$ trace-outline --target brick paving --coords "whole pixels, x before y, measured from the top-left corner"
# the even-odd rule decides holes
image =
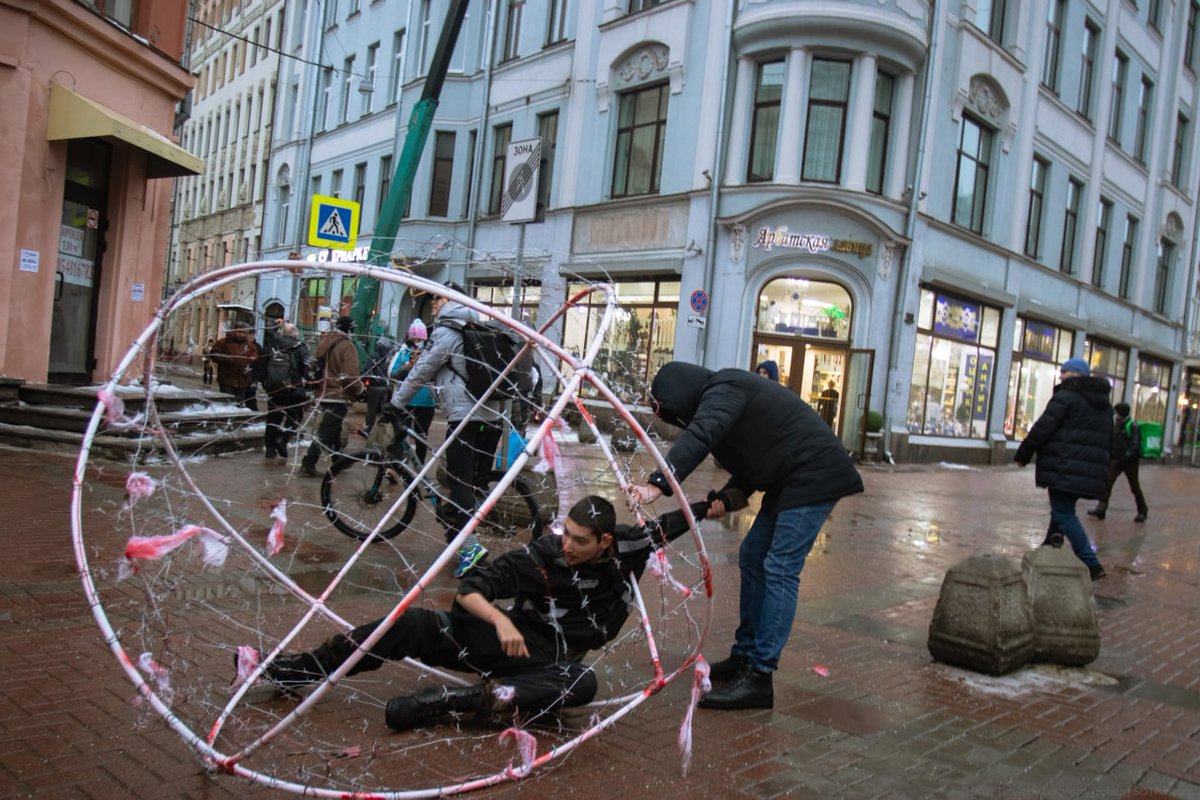
[[[474,796],[505,798],[620,796],[755,798],[902,798],[1151,797],[1200,798],[1200,537],[1196,523],[1200,470],[1152,465],[1142,470],[1152,514],[1147,525],[1134,525],[1132,499],[1119,486],[1106,521],[1085,520],[1110,577],[1095,585],[1102,635],[1102,654],[1085,671],[1034,667],[1001,679],[935,664],[925,648],[928,623],[945,570],[967,556],[989,551],[1016,560],[1042,539],[1049,510],[1028,469],[931,466],[864,467],[867,493],[841,503],[819,538],[802,577],[798,620],[776,680],[776,708],[767,712],[696,712],[692,771],[681,778],[675,740],[688,698],[688,680],[669,687],[592,741],[524,781],[477,792]],[[90,798],[258,798],[280,794],[234,777],[212,775],[160,717],[133,704],[134,690],[108,650],[84,600],[70,546],[67,503],[74,460],[62,455],[4,449],[0,454],[0,479],[8,489],[9,524],[0,576],[0,797]],[[118,584],[111,565],[132,528],[121,508],[127,465],[94,461],[85,484],[85,543],[109,618],[130,653],[165,649],[191,671],[176,676],[175,708],[183,719],[211,721],[229,674],[229,647],[285,633],[295,604],[237,556],[219,573],[195,569],[186,555]],[[335,689],[297,730],[269,745],[263,757],[284,776],[307,775],[318,785],[423,788],[505,766],[513,750],[496,746],[493,731],[465,724],[394,736],[383,727],[381,709],[388,696],[411,688],[414,672],[396,667],[370,673]],[[289,496],[289,544],[278,563],[309,591],[321,588],[355,546],[324,523],[316,509],[317,482],[294,479],[286,466],[245,453],[188,462],[191,473],[249,539],[262,544],[275,498]],[[413,567],[439,550],[437,536],[415,535],[403,545],[372,548],[335,597],[337,613],[356,621],[385,610]],[[724,657],[736,622],[736,547],[751,518],[749,512],[704,528],[717,590],[707,656]],[[567,446],[566,500],[586,491],[613,492],[595,447]],[[644,673],[644,649],[621,645],[607,679],[620,683]],[[289,710],[294,702],[279,698],[245,713],[247,730]],[[171,496],[173,519],[201,516],[195,496]],[[686,483],[697,496],[723,479],[710,465]],[[149,506],[143,524],[167,531],[169,512]],[[439,577],[427,602],[444,604],[452,585]],[[687,648],[672,628],[662,643],[668,656]],[[661,596],[648,575],[642,583],[652,609]],[[543,746],[563,738],[556,730],[535,730]],[[577,712],[564,719],[567,726],[586,727],[586,716]],[[310,644],[331,628],[316,624],[303,641]],[[245,735],[234,725],[226,729],[229,742]],[[357,744],[364,753],[347,758],[343,750]]]

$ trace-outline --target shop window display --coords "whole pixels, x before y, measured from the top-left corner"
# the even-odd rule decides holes
[[[1008,402],[1005,419],[1005,435],[1021,441],[1046,406],[1058,382],[1058,365],[1070,358],[1073,351],[1074,333],[1043,322],[1018,318],[1015,329],[1013,362],[1009,377]]]
[[[1096,338],[1088,338],[1084,344],[1085,353],[1084,357],[1091,369],[1092,375],[1106,378],[1112,387],[1111,402],[1116,403],[1127,399],[1125,392],[1129,350]]]
[[[1169,395],[1171,368],[1170,364],[1147,356],[1140,356],[1138,360],[1133,408],[1134,418],[1139,422],[1147,422],[1164,425],[1166,418],[1166,401]]]
[[[907,423],[910,433],[967,438],[985,438],[987,433],[1000,315],[999,309],[927,288],[922,290]]]
[[[789,277],[776,279],[766,284],[759,296],[756,330],[761,333],[786,334],[811,338],[821,338],[846,342],[850,336],[851,302],[848,292],[837,284]]]

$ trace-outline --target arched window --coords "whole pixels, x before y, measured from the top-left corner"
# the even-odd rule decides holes
[[[781,277],[771,281],[764,286],[759,296],[756,330],[761,333],[782,334],[830,339],[844,342],[849,340],[852,305],[849,293],[841,286],[833,283],[796,277]]]

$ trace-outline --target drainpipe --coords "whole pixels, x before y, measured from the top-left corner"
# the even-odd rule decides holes
[[[729,76],[733,59],[733,27],[736,17],[736,2],[729,2],[725,24],[726,34],[726,50],[721,80],[720,93],[722,100],[711,171],[710,192],[710,220],[708,236],[706,241],[703,288],[712,295],[715,270],[715,247],[718,233],[717,222],[721,181],[723,174],[723,154],[725,149],[726,119],[733,111],[728,94]],[[703,366],[706,361],[708,340],[710,328],[706,326],[701,330],[698,363]]]
[[[469,252],[473,252],[477,226],[477,211],[480,193],[477,189],[482,183],[482,167],[484,150],[487,140],[487,127],[490,121],[490,94],[493,78],[498,14],[496,6],[497,0],[490,0],[485,28],[487,40],[485,45],[486,61],[484,80],[485,84],[480,115],[480,122],[471,172],[474,185],[466,187],[468,194],[468,221],[467,246]]]
[[[891,420],[893,374],[898,356],[898,345],[904,323],[902,307],[912,260],[913,243],[919,212],[919,204],[923,193],[921,182],[929,133],[929,118],[931,109],[933,84],[937,64],[936,59],[941,30],[939,0],[933,0],[931,4],[929,37],[930,45],[926,65],[923,100],[919,124],[917,129],[920,133],[916,162],[905,228],[905,235],[908,242],[896,279],[893,307],[892,332],[889,343],[886,374],[887,380],[883,399],[884,403],[883,414],[885,421]],[[885,428],[883,442],[885,456],[890,460],[892,426],[889,421]]]

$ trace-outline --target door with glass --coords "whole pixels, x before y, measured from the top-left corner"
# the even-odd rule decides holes
[[[62,214],[59,234],[48,365],[48,380],[57,383],[90,383],[96,360],[94,355],[95,321],[106,225],[107,187],[110,147],[96,140],[80,139],[69,142]]]
[[[846,399],[840,433],[840,437],[847,450],[858,454],[861,459],[866,451],[867,435],[867,417],[870,410],[869,401],[871,394],[874,354],[874,350],[860,349],[851,349],[848,355],[844,377],[843,397]]]

